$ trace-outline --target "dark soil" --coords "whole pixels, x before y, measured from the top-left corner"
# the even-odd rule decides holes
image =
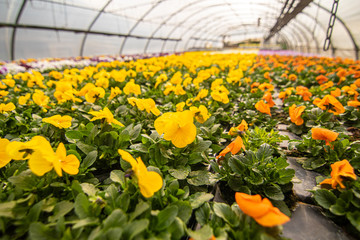
[[[350,137],[350,141],[356,141],[360,140],[360,129],[355,127],[348,127],[347,130],[348,131],[352,133],[352,136]]]

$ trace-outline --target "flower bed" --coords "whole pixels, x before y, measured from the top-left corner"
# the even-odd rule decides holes
[[[358,178],[360,145],[358,138],[360,117],[359,110],[360,64],[351,60],[326,58],[231,54],[186,53],[181,55],[173,55],[126,61],[103,61],[80,68],[61,67],[62,71],[46,68],[45,73],[33,70],[12,74],[5,72],[1,75],[0,94],[0,165],[1,169],[0,216],[0,230],[6,238],[53,239],[146,239],[150,238],[167,239],[258,239],[262,238],[281,239],[281,225],[291,220],[291,211],[297,202],[292,183],[295,171],[289,167],[286,155],[307,157],[300,162],[304,168],[322,173],[316,180],[320,184],[312,190],[314,201],[339,225],[348,227],[348,231],[356,236],[360,230],[360,187]],[[298,141],[291,140],[288,152],[280,148],[279,143],[290,139],[273,130],[280,123],[290,124],[288,129],[303,139]],[[223,199],[214,199],[218,188]],[[284,103],[275,105],[276,96]]]

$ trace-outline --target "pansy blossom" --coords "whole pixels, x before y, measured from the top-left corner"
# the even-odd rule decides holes
[[[345,178],[349,178],[355,180],[357,178],[354,172],[354,169],[346,159],[344,159],[344,160],[336,162],[333,164],[331,164],[331,169],[332,169],[331,173],[331,177],[330,179],[326,179],[320,183],[321,185],[330,184],[332,188],[336,189],[337,185],[339,184],[341,188],[345,188],[345,186],[343,182]]]
[[[262,199],[260,195],[249,195],[245,193],[236,192],[235,197],[236,202],[243,213],[251,217],[259,224],[265,227],[272,227],[283,224],[291,220],[290,218],[281,212],[278,208],[274,207],[270,201],[266,198]]]

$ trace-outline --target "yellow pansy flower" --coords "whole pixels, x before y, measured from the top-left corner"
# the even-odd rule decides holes
[[[0,98],[7,96],[9,93],[9,92],[4,90],[0,90]]]
[[[148,171],[145,165],[139,156],[136,160],[127,152],[123,150],[119,149],[118,152],[124,160],[128,162],[132,167],[132,169],[137,179],[140,190],[141,193],[144,197],[149,198],[153,196],[155,192],[159,191],[162,187],[163,183],[163,180],[161,176],[156,172],[152,171]]]
[[[178,112],[182,112],[185,105],[185,102],[181,102],[177,104],[176,105],[176,111]]]
[[[43,122],[51,124],[58,128],[62,129],[65,128],[69,128],[71,125],[72,117],[67,115],[63,116],[59,115],[55,115],[47,118],[43,118]]]
[[[31,94],[29,93],[28,93],[24,96],[20,96],[18,100],[18,103],[21,105],[26,105],[27,102],[30,98]]]
[[[194,101],[199,101],[207,96],[209,91],[206,89],[201,89],[197,95],[194,99]]]
[[[116,88],[111,87],[111,93],[109,97],[109,100],[111,100],[122,93],[122,92],[119,87],[114,87]]]
[[[97,100],[104,97],[105,95],[105,90],[101,87],[93,87],[95,88],[91,88],[85,95],[86,102],[93,103]]]
[[[88,113],[94,116],[90,121],[94,121],[100,119],[104,119],[110,124],[112,123],[121,126],[125,126],[122,123],[116,120],[110,110],[106,107],[102,110],[98,111],[91,111]]]
[[[60,143],[56,152],[56,154],[52,148],[50,142],[45,138],[41,136],[34,136],[30,141],[26,142],[22,142],[14,141],[7,144],[5,151],[10,158],[14,160],[24,160],[28,159],[28,164],[31,171],[36,175],[41,176],[55,168],[55,170],[59,176],[63,176],[62,175],[61,169],[70,174],[77,174],[80,163],[76,156],[71,154],[71,155],[66,156],[66,151],[63,143]]]
[[[6,165],[11,161],[11,157],[7,154],[6,149],[7,145],[9,144],[9,140],[8,139],[4,139],[0,138],[0,168],[4,167]]]
[[[15,110],[15,105],[11,102],[6,104],[2,103],[0,105],[0,113],[10,112],[11,111]]]
[[[186,146],[194,141],[196,137],[196,127],[193,122],[193,113],[189,110],[181,112],[169,112],[164,114],[156,119],[154,123],[155,128],[159,135],[164,134],[164,140],[170,140],[177,148],[182,148]]]
[[[136,84],[135,85],[135,80],[133,79],[131,79],[130,82],[127,83],[123,89],[123,92],[127,95],[131,94],[132,93],[136,95],[137,95],[141,94],[141,90],[140,85]]]
[[[71,175],[76,175],[79,171],[80,162],[76,156],[72,154],[68,155],[66,155],[66,150],[64,144],[60,142],[57,148],[56,153],[56,157],[54,160],[53,165],[56,172],[61,178],[62,174],[62,170],[63,171]]]
[[[109,84],[109,80],[108,79],[104,77],[101,77],[97,79],[95,83],[95,84],[97,87],[101,87],[105,89],[108,88]]]
[[[48,105],[50,98],[44,94],[45,93],[40,90],[35,90],[35,92],[32,97],[33,101],[38,105],[42,107],[48,107],[46,108],[50,107]]]
[[[161,112],[159,110],[156,106],[154,100],[149,98],[150,99],[139,99],[131,97],[132,98],[128,98],[128,102],[133,106],[135,106],[135,104],[140,111],[146,110],[147,113],[149,113],[151,112],[156,116],[160,115]]]
[[[203,105],[200,105],[199,108],[195,107],[196,106],[190,107],[190,111],[194,113],[193,114],[195,118],[198,122],[203,123],[211,116],[208,112],[207,108]]]

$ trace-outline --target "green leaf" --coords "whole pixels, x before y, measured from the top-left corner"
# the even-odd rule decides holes
[[[105,235],[105,239],[110,240],[120,240],[122,236],[123,230],[122,228],[118,227],[114,227],[109,229],[105,232],[104,237]],[[99,239],[104,239],[102,235]]]
[[[217,216],[221,218],[226,222],[233,228],[238,226],[240,222],[238,217],[232,210],[230,206],[224,203],[219,203],[215,202],[213,206],[214,210],[214,212]]]
[[[264,190],[265,195],[269,198],[275,200],[284,200],[285,197],[281,189],[278,185],[274,184],[265,187]]]
[[[208,223],[210,220],[210,205],[208,203],[204,203],[201,207],[196,210],[195,213],[196,220],[200,225],[204,225]]]
[[[30,239],[37,240],[47,240],[58,239],[54,234],[53,230],[48,227],[45,225],[39,222],[34,222],[33,224],[32,222],[29,228],[29,235]]]
[[[26,218],[29,223],[38,221],[42,208],[43,204],[44,204],[44,200],[42,200],[31,207],[28,214],[27,214]]]
[[[74,203],[73,203],[69,201],[64,200],[56,204],[53,211],[54,212],[53,216],[49,216],[49,222],[53,222],[57,221],[60,217],[64,216],[71,211],[74,207]]]
[[[96,150],[89,152],[85,158],[83,160],[81,164],[81,168],[82,167],[86,169],[93,165],[97,158],[98,154],[97,150]]]
[[[200,170],[198,171],[193,171],[188,175],[187,182],[190,184],[195,186],[208,185],[215,184],[213,183],[217,182],[218,174],[213,174],[206,170]]]
[[[174,169],[170,169],[168,170],[169,174],[177,179],[181,180],[186,179],[186,178],[189,174],[191,170],[190,166],[181,166]]]
[[[189,200],[192,208],[195,209],[199,207],[206,202],[210,200],[215,196],[209,193],[201,192],[197,192],[189,197]]]
[[[208,150],[212,143],[211,141],[207,140],[208,141],[203,141],[201,140],[200,142],[193,147],[192,152],[202,152]]]
[[[318,145],[314,147],[311,149],[311,155],[314,157],[319,155],[323,148],[323,147]],[[319,158],[315,158],[313,159],[317,159]]]
[[[343,205],[337,204],[335,205],[333,205],[329,208],[330,212],[338,216],[344,216],[346,214],[346,210]]]
[[[314,192],[314,198],[317,203],[321,206],[326,209],[328,209],[333,205],[336,203],[336,199],[337,199],[335,195],[330,191],[325,189],[319,189]]]
[[[231,178],[228,182],[228,183],[232,190],[236,191],[237,192],[241,192],[249,194],[251,194],[251,192],[248,186],[244,185],[244,182],[242,178]]]
[[[144,230],[148,228],[149,222],[149,220],[147,219],[140,219],[142,220],[137,220],[124,225],[123,239],[131,240],[132,239],[137,235],[144,231]],[[141,237],[140,239],[142,239]]]
[[[247,168],[238,158],[232,157],[231,157],[228,162],[229,165],[232,171],[237,174],[242,175],[243,175]]]
[[[129,142],[130,138],[129,132],[125,129],[119,134],[119,141],[122,142]]]
[[[185,232],[185,228],[184,230],[185,223],[178,217],[176,217],[172,224],[166,229],[166,233],[169,234],[171,234],[171,239],[182,239],[183,236],[184,238]],[[170,239],[170,236],[167,238]],[[165,238],[166,237],[162,238],[165,239]]]
[[[84,218],[79,220],[74,224],[72,228],[74,229],[81,228],[87,226],[93,226],[98,224],[99,223],[99,219],[97,218],[91,217],[87,217],[89,218]]]
[[[256,156],[257,160],[261,162],[262,161],[272,156],[273,151],[270,145],[266,143],[265,143],[261,145],[256,153]]]
[[[96,150],[96,147],[89,145],[79,141],[80,142],[76,142],[76,146],[84,153],[88,155],[91,151],[92,152]]]
[[[133,221],[134,219],[146,211],[150,208],[150,205],[148,203],[141,201],[136,205],[134,212],[133,211],[130,215],[129,221]]]
[[[76,139],[78,140],[82,138],[83,136],[83,134],[79,131],[69,130],[68,132],[67,130],[65,134],[66,138],[71,139]]]
[[[178,207],[174,205],[170,205],[161,211],[159,213],[157,216],[157,223],[155,229],[159,231],[164,230],[170,226],[175,219],[178,213]]]
[[[196,231],[193,231],[189,229],[187,229],[189,236],[195,240],[208,240],[212,237],[213,233],[212,229],[209,225],[205,225],[200,229]]]
[[[131,149],[144,153],[148,153],[148,148],[146,147],[147,146],[141,143],[137,143],[139,144],[134,144],[130,146],[130,150]]]
[[[129,129],[130,140],[135,140],[140,134],[142,127],[142,125],[141,124],[137,124],[135,127],[130,130]]]
[[[119,226],[123,226],[126,222],[126,214],[120,209],[116,209],[104,220],[103,225],[104,225],[103,229],[106,230],[112,228],[114,228]]]
[[[282,169],[278,171],[279,175],[279,179],[276,181],[280,184],[286,184],[290,182],[291,182],[292,179],[295,175],[295,170],[293,169]]]
[[[258,173],[259,172],[252,171],[248,176],[244,177],[244,180],[253,185],[260,185],[264,183],[264,179],[262,174]]]
[[[30,169],[27,170],[22,172],[18,175],[14,176],[8,178],[8,180],[18,188],[27,191],[31,191],[36,187],[39,180],[39,178],[32,173]]]
[[[90,204],[88,199],[85,194],[81,193],[79,193],[76,198],[75,200],[75,204],[74,206],[76,215],[81,219],[81,218],[85,218],[91,216],[89,210]]]
[[[120,183],[122,186],[125,182],[125,173],[123,171],[119,170],[114,170],[113,171],[112,170],[110,174],[110,178],[113,182]]]
[[[0,203],[0,217],[6,217],[13,218],[14,216],[13,211],[12,213],[12,209],[16,206],[16,201],[12,201],[8,202]]]
[[[95,196],[98,190],[96,188],[93,184],[87,183],[82,183],[79,185],[81,185],[83,192],[89,196]]]
[[[211,128],[210,130],[211,134],[215,134],[216,132],[219,128],[220,126],[221,128],[221,124],[214,124]]]
[[[277,207],[281,212],[290,217],[291,216],[291,212],[290,210],[284,201],[279,201],[273,200],[272,202],[274,207]]]
[[[359,231],[360,231],[360,211],[356,211],[352,212],[347,212],[346,216],[347,218],[354,227]]]
[[[181,219],[182,221],[186,223],[190,218],[192,213],[192,209],[190,203],[188,201],[184,201],[180,200],[172,204],[178,207],[178,212],[177,217]]]

